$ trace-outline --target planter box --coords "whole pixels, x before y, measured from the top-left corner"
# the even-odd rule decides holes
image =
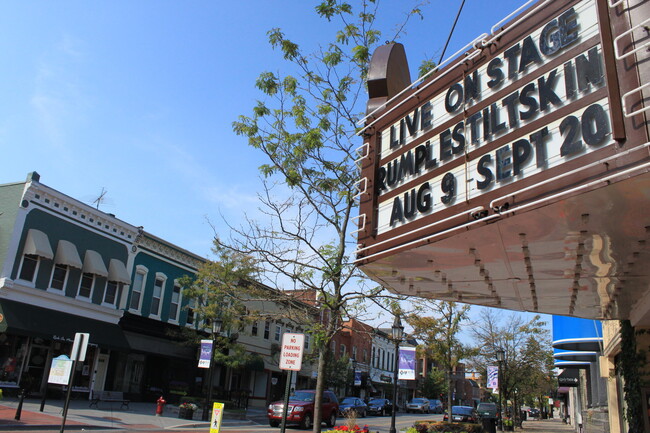
[[[193,419],[194,410],[191,409],[179,408],[179,412],[178,416],[180,419],[184,419],[191,420]]]

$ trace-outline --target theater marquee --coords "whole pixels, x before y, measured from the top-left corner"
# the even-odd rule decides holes
[[[614,45],[631,44],[623,38],[614,41],[609,29],[623,33],[622,24],[605,0],[540,1],[505,26],[494,28],[492,34],[477,39],[467,52],[395,98],[390,93],[390,81],[405,56],[394,47],[382,47],[374,54],[369,81],[370,99],[360,160],[362,171],[357,264],[374,279],[393,290],[435,294],[436,290],[459,294],[440,276],[454,272],[452,265],[426,270],[439,260],[430,245],[462,234],[462,241],[444,244],[447,252],[466,250],[463,254],[478,254],[481,244],[471,230],[615,183],[633,173],[624,171],[647,159],[647,129],[632,116],[624,117],[624,93],[639,86],[638,75],[617,65]],[[485,268],[479,276],[457,274],[454,280],[476,295],[502,300],[495,288],[499,281],[485,279]],[[530,263],[524,264],[530,239],[511,248],[521,249],[522,276],[510,269],[510,278],[528,282],[533,290],[527,307],[518,297],[519,309],[538,310],[539,304]],[[386,79],[375,79],[372,69],[386,71]],[[568,287],[581,286],[579,271]],[[499,266],[510,267],[513,256],[505,258]],[[526,227],[519,222],[517,236],[525,235]],[[606,308],[596,302],[591,307]]]

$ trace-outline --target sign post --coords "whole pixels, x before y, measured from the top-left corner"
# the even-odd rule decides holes
[[[65,424],[73,385],[77,362],[81,361],[81,362],[85,361],[86,354],[89,338],[89,333],[76,333],[71,353],[72,369],[69,382],[64,405],[62,421],[60,433],[64,433]]]
[[[288,370],[285,391],[285,395],[281,428],[281,433],[285,433],[291,381],[293,371],[300,371],[301,367],[304,348],[305,334],[288,333],[283,334],[282,344],[279,367],[282,370]]]

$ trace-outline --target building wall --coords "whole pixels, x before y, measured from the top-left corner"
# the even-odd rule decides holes
[[[0,185],[0,263],[7,264],[7,254],[9,251],[13,232],[19,210],[20,203],[25,183],[16,183],[12,184]],[[0,268],[0,278],[5,276],[11,271]]]

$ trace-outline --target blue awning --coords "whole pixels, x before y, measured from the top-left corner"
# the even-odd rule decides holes
[[[602,325],[600,321],[573,317],[559,316],[553,316],[553,340],[552,347],[559,349],[573,351],[586,351],[597,352],[601,351],[602,345]]]

